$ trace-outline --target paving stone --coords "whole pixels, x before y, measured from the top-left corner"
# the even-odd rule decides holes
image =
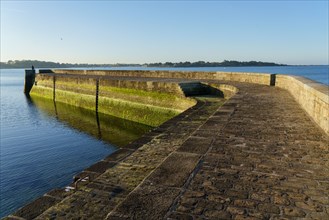
[[[207,218],[214,219],[229,219],[231,218],[231,214],[229,212],[216,210],[207,210],[204,214]]]
[[[177,151],[184,152],[194,153],[198,154],[202,154],[206,153],[208,149],[209,149],[212,142],[212,139],[210,138],[205,138],[191,137],[187,139]]]
[[[133,151],[129,149],[121,148],[104,159],[105,161],[112,162],[117,162],[123,159],[132,153]]]
[[[284,215],[291,217],[303,217],[307,214],[304,211],[298,208],[292,207],[284,207],[283,210]]]
[[[264,204],[259,204],[258,206],[258,210],[262,212],[264,212],[276,214],[280,214],[280,208],[278,206],[268,203],[262,203]]]
[[[167,219],[170,220],[194,220],[193,216],[188,214],[184,214],[176,212],[175,212],[171,214],[170,215]]]
[[[117,164],[113,162],[101,161],[94,164],[85,170],[86,171],[99,173],[103,173],[104,172],[108,169],[114,166],[115,165]]]
[[[313,202],[314,201],[307,200],[309,201],[305,201],[295,202],[296,207],[300,208],[304,210],[320,212],[323,212],[324,210],[322,206],[318,204]]]
[[[243,215],[237,215],[233,218],[236,220],[260,220],[261,218],[254,217]]]
[[[257,202],[252,200],[246,200],[239,199],[235,200],[233,204],[236,206],[241,207],[250,208],[248,209],[255,208],[257,206]]]
[[[50,207],[58,202],[59,201],[54,198],[46,196],[43,196],[20,209],[13,214],[14,216],[21,217],[27,219],[33,219],[39,215]]]
[[[85,219],[104,219],[109,211],[117,205],[120,200],[116,198],[112,200],[110,193],[102,191],[97,190],[93,190],[89,192],[83,191],[78,191],[73,194],[54,206],[50,207],[46,212],[36,218],[41,220],[44,219],[74,219],[78,218]]]
[[[75,191],[70,190],[72,191],[65,191],[65,189],[53,189],[55,190],[51,190],[51,191],[46,193],[45,195],[56,198],[56,199],[61,200],[70,195]]]
[[[306,219],[315,219],[313,220],[317,219],[315,220],[329,219],[329,213],[327,212],[328,213],[322,212],[312,212],[308,214],[305,218]]]
[[[127,217],[135,219],[143,219],[147,216],[148,219],[160,219],[164,216],[171,205],[174,199],[179,194],[179,189],[172,188],[168,187],[152,186],[142,186],[129,195],[125,201],[118,206],[115,210],[111,212],[107,219],[116,219],[113,217],[127,218]]]
[[[291,204],[291,203],[288,198],[288,195],[284,193],[280,194],[282,193],[278,194],[275,194],[272,198],[272,199],[274,203],[274,204],[287,206]]]
[[[145,182],[151,185],[159,185],[175,187],[182,187],[191,173],[195,168],[199,160],[200,156],[196,154],[182,153],[173,153],[147,178]]]
[[[227,209],[227,211],[231,213],[233,215],[242,215],[247,211],[244,209],[239,207],[229,206]]]
[[[4,220],[25,220],[25,218],[23,218],[15,216],[7,216],[1,219]]]

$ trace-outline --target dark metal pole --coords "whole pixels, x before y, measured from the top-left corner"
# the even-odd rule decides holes
[[[98,103],[99,89],[99,79],[96,79],[96,92],[95,97],[96,95],[95,105],[95,109],[97,113],[98,111]]]

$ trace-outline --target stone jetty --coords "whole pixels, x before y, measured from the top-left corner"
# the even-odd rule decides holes
[[[103,160],[88,168],[76,177],[80,180],[76,185],[72,184],[71,190],[56,189],[13,213],[4,219],[251,219],[329,219],[329,114],[328,87],[300,77],[278,75],[241,73],[186,73],[134,71],[113,72],[73,71],[68,73],[58,70],[57,74],[102,76],[118,80],[179,83],[193,79],[222,91],[224,99],[211,96],[197,96],[195,105],[178,115],[163,123],[136,141],[129,144]]]

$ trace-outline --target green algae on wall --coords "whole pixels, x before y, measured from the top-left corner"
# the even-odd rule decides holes
[[[107,86],[103,84],[99,86],[98,107],[98,112],[151,126],[157,126],[182,112],[196,103],[195,100],[183,97],[181,94],[173,94],[173,85],[170,85],[170,92],[164,92],[148,91],[147,82],[141,82],[138,86],[143,87],[142,83],[146,84],[144,89],[126,88]],[[53,99],[54,95],[54,84],[55,86],[55,98],[56,102],[60,102],[79,107],[91,110],[96,110],[96,78],[58,77],[40,75],[42,76],[37,76],[37,85],[34,86],[31,92],[31,96],[36,96]],[[125,83],[125,86],[134,84]],[[159,86],[164,86],[164,82]]]
[[[140,103],[167,108],[175,109],[177,111],[183,111],[190,107],[194,104],[193,100],[176,96],[174,94],[157,92],[151,91],[147,91],[129,88],[109,87],[104,86],[100,86],[99,92],[101,96],[110,97],[116,99],[120,99]]]
[[[145,124],[152,126],[157,126],[182,112],[177,110],[168,108],[138,103],[119,99],[115,99],[104,97],[99,97],[99,102],[98,111],[107,114],[115,116],[121,118]]]

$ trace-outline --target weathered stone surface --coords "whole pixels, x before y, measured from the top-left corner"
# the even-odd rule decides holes
[[[192,220],[194,219],[192,215],[187,214],[183,214],[179,213],[175,212],[177,213],[173,213],[166,219],[171,220]]]
[[[137,189],[129,195],[125,201],[118,206],[115,210],[111,212],[107,219],[127,218],[132,219],[159,219],[163,218],[169,208],[179,193],[179,189],[171,188],[167,187],[151,186],[142,186]]]
[[[15,216],[8,216],[1,219],[6,220],[25,220],[27,219]]]
[[[79,218],[84,219],[104,219],[109,211],[117,205],[121,198],[112,198],[111,193],[103,191],[97,190],[92,190],[88,192],[84,191],[79,191],[75,192],[72,196],[68,197],[61,202],[56,205],[51,207],[45,212],[41,215],[36,218],[41,220],[44,219],[75,219]]]
[[[205,138],[195,137],[191,136],[193,137],[188,138],[178,150],[178,151],[185,152],[200,154],[204,154],[209,148],[212,142],[212,139],[210,138]]]
[[[114,166],[115,165],[117,164],[113,162],[101,161],[99,162],[95,164],[94,164],[85,170],[86,171],[94,172],[98,173],[102,173],[106,171],[108,169]]]
[[[284,207],[284,210],[283,208],[284,215],[291,217],[304,217],[306,215],[304,211],[298,208],[292,207]]]
[[[29,204],[20,209],[12,215],[28,219],[33,219],[39,215],[50,207],[58,202],[56,199],[48,196],[43,196]]]
[[[53,197],[59,200],[61,200],[70,195],[74,192],[72,191],[66,191],[63,189],[53,189],[55,190],[51,190],[51,191],[46,193],[46,195],[51,196],[49,197]]]
[[[204,216],[207,211],[206,207],[212,207],[207,213],[217,213],[211,204],[215,203],[223,212],[229,212],[231,216],[226,219],[277,219],[308,218],[321,219],[329,214],[325,211],[328,207],[327,198],[329,191],[326,183],[329,177],[329,153],[324,144],[328,142],[328,137],[315,125],[309,119],[292,98],[288,92],[276,88],[256,87],[249,88],[248,94],[242,92],[238,103],[231,103],[229,108],[224,105],[221,109],[230,109],[230,117],[219,132],[211,132],[214,140],[209,152],[203,156],[201,165],[194,177],[181,197],[175,210],[181,214],[192,214],[199,217]],[[187,195],[190,190],[202,192],[205,196],[201,198],[194,198]],[[210,120],[215,121],[217,116],[227,117],[227,113],[221,112]],[[212,129],[202,130],[202,136]],[[225,123],[223,119],[217,123]],[[214,121],[212,126],[217,126]]]
[[[152,185],[160,185],[174,187],[182,187],[191,173],[195,168],[198,162],[200,156],[195,154],[183,153],[173,153],[146,179],[146,183]]]
[[[123,148],[123,149],[121,148],[104,159],[105,161],[112,162],[118,162],[126,157],[132,153],[134,151],[127,149]]]

